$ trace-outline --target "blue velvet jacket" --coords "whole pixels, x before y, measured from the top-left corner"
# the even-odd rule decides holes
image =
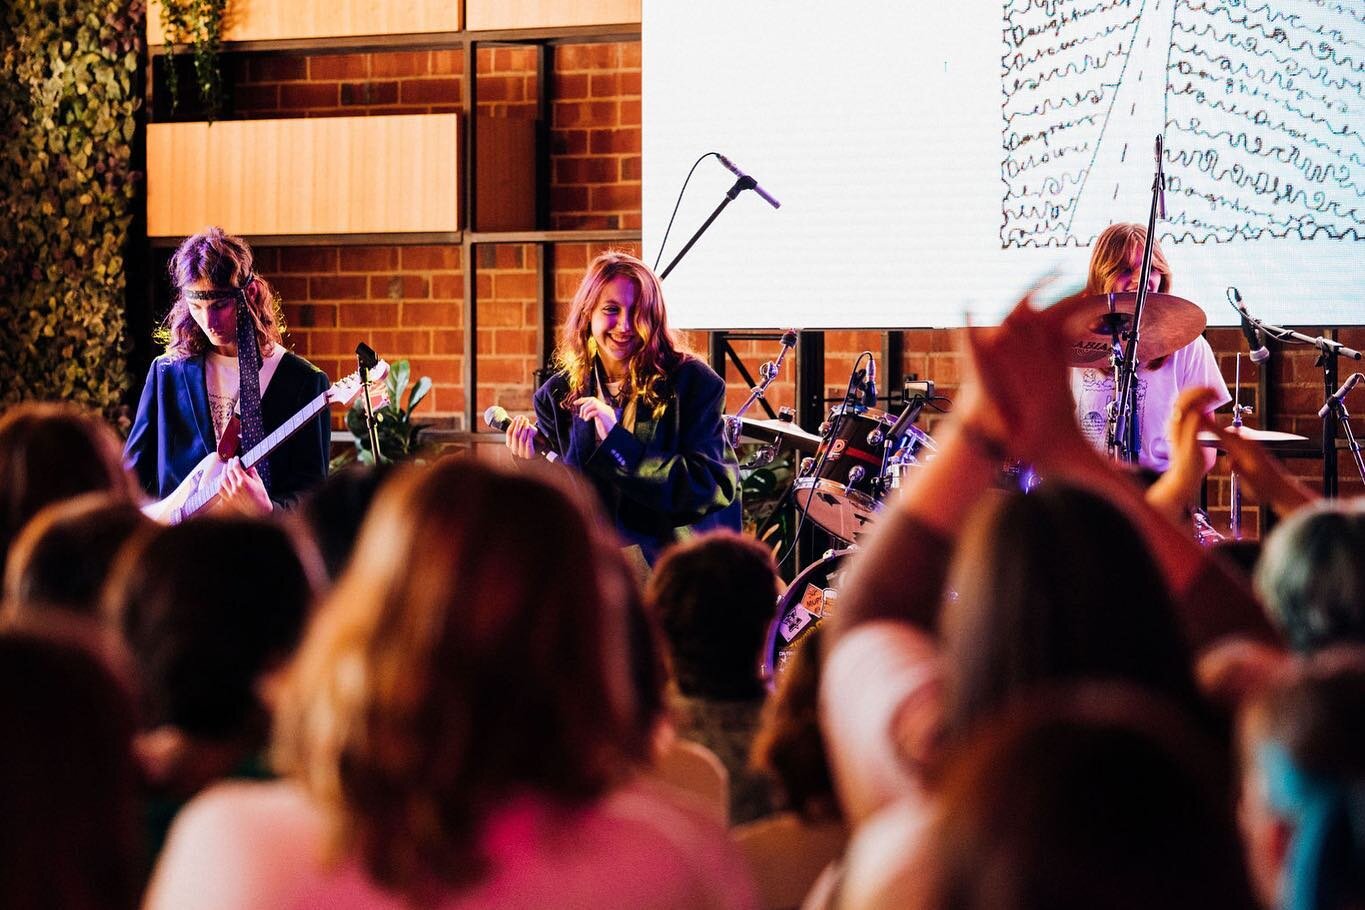
[[[533,396],[537,421],[565,463],[579,470],[590,481],[625,544],[639,544],[651,565],[662,550],[688,532],[724,527],[741,529],[740,477],[736,455],[723,435],[724,381],[701,360],[687,358],[667,379],[667,405],[657,421],[647,414],[638,415],[633,433],[619,423],[599,444],[593,424],[560,405],[568,389],[568,379],[562,372],[550,378]]]
[[[207,393],[203,355],[177,360],[163,355],[153,361],[143,388],[137,414],[124,450],[124,464],[135,473],[143,489],[158,500],[171,492],[216,445]],[[267,490],[277,508],[291,508],[302,494],[326,478],[330,438],[329,409],[323,408],[316,417],[301,427],[268,456],[272,481]],[[296,355],[286,352],[262,398],[262,419],[267,435],[330,386],[326,374]]]

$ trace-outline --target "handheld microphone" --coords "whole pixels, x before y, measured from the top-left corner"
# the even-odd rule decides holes
[[[536,454],[543,457],[552,462],[557,461],[559,457],[550,439],[538,425],[533,424],[535,430],[535,434],[532,440],[532,445]],[[497,405],[493,405],[484,411],[484,421],[490,428],[504,433],[511,424],[511,417],[505,409]]]
[[[875,357],[869,355],[866,377],[866,382],[863,388],[863,403],[865,407],[871,408],[875,408],[877,404],[876,369],[876,364]]]
[[[1330,410],[1335,406],[1340,406],[1346,397],[1361,380],[1365,378],[1365,374],[1357,372],[1352,374],[1328,400],[1318,412],[1318,418],[1325,418]]]
[[[1249,358],[1251,362],[1259,364],[1267,360],[1270,356],[1270,352],[1266,346],[1264,334],[1260,329],[1253,325],[1242,306],[1242,299],[1238,290],[1234,286],[1231,290],[1241,317],[1241,330],[1248,344],[1250,352]]]
[[[739,189],[751,188],[775,209],[780,208],[781,203],[767,192],[750,176],[742,171],[725,156],[717,153],[717,157],[721,165],[749,185]]]

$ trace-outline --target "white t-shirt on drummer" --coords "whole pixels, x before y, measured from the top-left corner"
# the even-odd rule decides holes
[[[1176,399],[1184,389],[1200,386],[1213,387],[1221,392],[1213,407],[1219,407],[1231,401],[1232,397],[1218,367],[1216,358],[1206,339],[1201,336],[1165,359],[1159,368],[1152,370],[1145,365],[1139,365],[1137,395],[1138,401],[1139,465],[1163,472],[1168,468],[1171,448],[1168,424]],[[1072,389],[1077,405],[1077,415],[1085,436],[1100,450],[1105,449],[1107,406],[1114,396],[1113,374],[1106,363],[1101,366],[1072,369]]]
[[[206,388],[216,440],[221,440],[224,431],[237,407],[240,383],[240,372],[237,358],[225,356],[210,350],[205,359],[205,374]],[[283,345],[275,344],[270,355],[263,358],[259,376],[260,394],[264,396],[270,381],[285,353]]]

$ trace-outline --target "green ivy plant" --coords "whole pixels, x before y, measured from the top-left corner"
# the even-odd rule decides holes
[[[413,458],[420,450],[419,433],[428,425],[412,422],[412,413],[433,387],[430,377],[421,377],[408,392],[406,406],[401,406],[403,392],[407,389],[410,379],[410,362],[405,359],[392,364],[386,380],[388,403],[374,411],[379,443],[381,462]],[[333,467],[354,459],[364,464],[375,464],[375,458],[371,448],[367,427],[363,400],[358,399],[346,415],[346,424],[354,438],[355,452],[340,457],[334,462]]]
[[[171,100],[172,112],[179,107],[179,79],[175,64],[175,45],[190,45],[199,96],[207,109],[207,119],[214,120],[221,107],[222,97],[222,84],[219,58],[222,40],[221,36],[228,0],[161,0],[161,22],[166,41],[165,81]]]
[[[0,409],[30,399],[65,399],[114,414],[125,389],[125,257],[139,174],[131,170],[130,157],[141,93],[140,64],[145,7],[142,0],[8,0],[0,5],[0,220],[0,312],[6,313],[6,330],[0,333]]]

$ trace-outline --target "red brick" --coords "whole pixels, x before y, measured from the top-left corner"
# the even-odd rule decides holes
[[[477,322],[482,327],[521,327],[524,323],[523,305],[519,302],[512,302],[482,298],[477,305]]]
[[[616,72],[592,74],[590,80],[590,95],[595,98],[608,98],[615,97],[618,93],[618,81]]]
[[[367,272],[388,270],[396,267],[398,263],[398,249],[391,246],[375,246],[373,247],[344,247],[339,250],[340,270],[344,272]]]
[[[621,101],[619,105],[618,121],[621,126],[639,126],[642,122],[642,117],[641,102],[638,100],[631,100],[627,101]]]
[[[591,210],[599,211],[639,210],[641,206],[641,189],[639,184],[609,184],[591,187]]]
[[[500,272],[494,274],[494,297],[501,300],[519,299],[523,300],[536,298],[538,290],[539,280],[536,274],[528,272],[516,272],[504,273]]]
[[[595,130],[591,131],[589,147],[591,152],[595,154],[615,153],[634,154],[641,154],[641,128],[627,128],[614,130]]]
[[[476,353],[481,356],[494,353],[494,334],[492,330],[480,329],[476,334]]]
[[[494,349],[496,353],[503,354],[532,355],[536,353],[536,333],[535,329],[507,330],[500,329],[493,332],[494,340]]]
[[[400,97],[403,104],[461,103],[462,99],[461,83],[458,78],[406,79],[400,84]]]
[[[431,277],[431,295],[434,300],[463,300],[464,292],[464,281],[461,275],[438,274]]]
[[[300,81],[308,78],[308,62],[306,58],[283,56],[264,56],[251,58],[248,64],[249,79],[254,82],[271,82]]]
[[[579,155],[587,153],[589,149],[589,132],[585,130],[563,130],[555,129],[552,134],[552,153],[558,155]]]
[[[269,278],[269,283],[279,297],[286,301],[297,302],[308,299],[308,285],[305,277],[281,275]]]
[[[588,209],[589,194],[586,187],[576,187],[556,186],[551,189],[551,208],[557,212],[574,212]]]
[[[497,383],[520,384],[529,383],[531,378],[530,362],[525,358],[503,358],[495,356],[480,358],[477,367],[479,383]]]
[[[462,52],[457,50],[435,50],[430,52],[429,72],[433,75],[463,74],[464,70],[464,56]]]
[[[642,65],[641,43],[637,41],[625,42],[620,44],[620,65],[622,69],[640,69]]]
[[[315,356],[339,355],[353,353],[356,344],[353,333],[336,331],[314,331],[309,333],[310,341],[310,351]],[[342,375],[342,374],[329,370],[329,375]],[[314,361],[321,368],[328,369],[319,362]]]
[[[592,128],[610,128],[619,125],[620,118],[617,101],[593,101],[588,104],[587,117]]]
[[[624,72],[617,75],[618,79],[617,86],[619,95],[632,97],[641,95],[641,75],[639,72],[629,73]]]
[[[339,326],[344,327],[385,327],[397,325],[398,307],[391,303],[351,303],[339,308]]]
[[[373,299],[387,298],[392,300],[407,299],[426,299],[429,295],[429,282],[421,275],[375,275],[370,277],[370,285],[369,296]]]
[[[479,272],[475,277],[475,300],[488,300],[492,295],[492,279],[491,275],[485,272]]]
[[[436,384],[457,384],[462,382],[463,357],[425,357],[420,359],[412,359],[410,365],[411,375],[415,377],[427,376]]]
[[[436,269],[447,270],[460,268],[460,247],[452,245],[443,245],[439,246],[404,246],[401,251],[402,268],[406,270],[432,270]]]
[[[295,304],[285,306],[285,312],[288,323],[292,328],[332,328],[337,326],[337,309],[336,305],[320,304]]]
[[[588,245],[579,243],[561,243],[554,246],[554,260],[557,269],[569,269],[580,270],[586,267],[588,260]]]
[[[232,90],[231,101],[234,108],[238,113],[255,112],[267,112],[275,110],[279,104],[279,87],[275,85],[262,85],[242,84]]]
[[[588,117],[588,104],[584,102],[572,101],[558,101],[553,104],[552,113],[552,123],[555,129],[586,124]]]
[[[601,43],[585,43],[581,44],[567,44],[558,48],[555,61],[556,69],[568,72],[587,69],[601,69],[614,66],[619,55],[618,45]]]
[[[449,303],[422,303],[405,301],[400,304],[400,324],[405,327],[426,326],[435,326],[446,327],[463,325],[463,309],[461,304]]]
[[[589,95],[590,77],[585,74],[570,74],[556,73],[552,75],[551,88],[551,94],[554,98],[566,100],[586,99]]]
[[[377,53],[372,57],[370,75],[376,78],[390,78],[420,76],[428,75],[431,71],[429,54],[425,51]]]
[[[328,55],[316,56],[309,59],[309,78],[315,81],[330,80],[364,79],[370,77],[371,56],[364,54],[351,54],[349,55]]]
[[[315,83],[294,83],[281,85],[281,107],[297,110],[336,107],[339,103],[339,83]]]
[[[640,212],[637,211],[633,212],[624,212],[619,215],[618,224],[618,228],[625,229],[640,230],[642,227],[642,216]]]
[[[443,329],[432,331],[432,350],[434,354],[463,354],[465,335],[464,331],[460,329]]]
[[[642,160],[640,156],[626,156],[620,160],[620,179],[624,181],[638,181],[642,179]]]
[[[434,386],[432,393],[428,398],[432,403],[432,413],[438,414],[462,411],[465,406],[466,400],[463,390],[457,386],[451,385],[438,385]],[[425,408],[425,401],[422,407]]]
[[[381,104],[395,104],[398,99],[398,82],[359,82],[357,83],[342,83],[340,91],[340,98],[341,104],[351,106]]]
[[[367,282],[365,276],[329,276],[310,278],[310,298],[314,300],[354,300],[365,299],[367,295]]]
[[[553,229],[560,230],[612,230],[620,227],[622,219],[616,215],[596,215],[556,213],[552,215]]]
[[[510,101],[520,101],[525,99],[524,84],[523,80],[519,78],[498,76],[493,76],[478,80],[476,89],[478,100],[481,104],[485,102]]]
[[[429,331],[408,330],[404,331],[392,330],[368,331],[367,342],[386,359],[391,361],[417,355],[429,354],[431,350],[431,339]]]
[[[280,250],[280,268],[281,272],[304,273],[322,273],[335,272],[337,268],[337,250],[332,248],[287,247]]]

